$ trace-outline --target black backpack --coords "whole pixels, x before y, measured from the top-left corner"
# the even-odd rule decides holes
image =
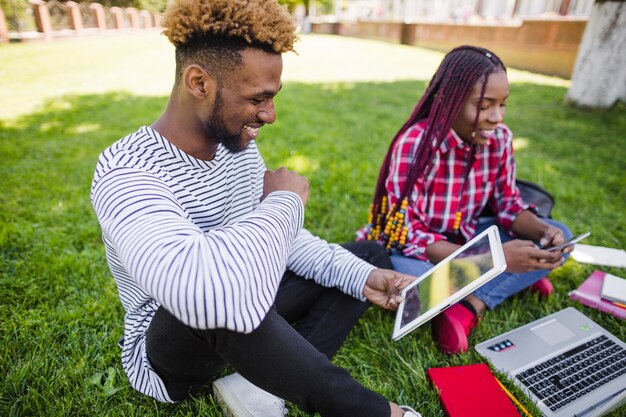
[[[516,179],[516,185],[524,202],[535,204],[537,214],[541,217],[548,218],[552,218],[551,215],[555,202],[554,198],[550,193],[540,186],[530,181],[520,179]],[[489,206],[487,205],[479,217],[493,217],[495,215]]]

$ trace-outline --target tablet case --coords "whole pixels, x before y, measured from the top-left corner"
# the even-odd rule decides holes
[[[626,308],[623,308],[607,300],[601,299],[601,290],[605,275],[605,272],[599,270],[595,270],[578,288],[570,292],[569,295],[571,299],[578,301],[584,305],[610,314],[623,320],[626,320]]]
[[[427,369],[427,373],[439,393],[445,411],[449,417],[520,417],[519,412],[503,390],[487,365],[480,364]]]

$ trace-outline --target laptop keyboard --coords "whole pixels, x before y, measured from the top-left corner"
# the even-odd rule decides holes
[[[517,375],[516,378],[521,382],[547,406],[553,411],[557,410],[588,393],[626,373],[626,350],[607,337],[603,335],[533,367]]]

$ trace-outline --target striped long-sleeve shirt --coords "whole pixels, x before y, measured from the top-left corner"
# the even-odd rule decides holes
[[[185,324],[200,329],[224,328],[248,334],[258,326],[273,303],[279,283],[286,268],[327,287],[334,287],[364,301],[362,292],[368,275],[374,267],[356,257],[338,245],[327,243],[302,228],[304,209],[301,199],[292,192],[273,192],[261,202],[265,164],[253,141],[244,152],[233,154],[220,145],[213,160],[207,161],[194,158],[180,150],[151,128],[143,127],[112,145],[100,155],[92,184],[91,199],[102,229],[107,260],[125,310],[122,364],[134,389],[161,401],[171,402],[162,381],[152,368],[146,356],[145,333],[156,310],[162,306]]]

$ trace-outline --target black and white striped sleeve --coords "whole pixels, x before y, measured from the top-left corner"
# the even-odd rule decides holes
[[[366,300],[363,294],[363,289],[370,273],[375,267],[357,257],[338,244],[331,244],[320,238],[313,235],[306,229],[302,229],[295,240],[288,261],[287,268],[301,276],[312,279],[321,285],[328,287],[336,287],[346,294],[350,295],[362,301]]]
[[[142,289],[184,323],[195,328],[224,328],[248,334],[258,326],[273,303],[278,286],[284,272],[293,241],[302,227],[304,210],[302,202],[296,194],[288,192],[276,192],[269,195],[256,209],[233,224],[204,232],[189,219],[166,184],[151,174],[140,170],[122,167],[112,169],[102,176],[92,190],[93,204],[105,236],[111,241],[124,267]]]

